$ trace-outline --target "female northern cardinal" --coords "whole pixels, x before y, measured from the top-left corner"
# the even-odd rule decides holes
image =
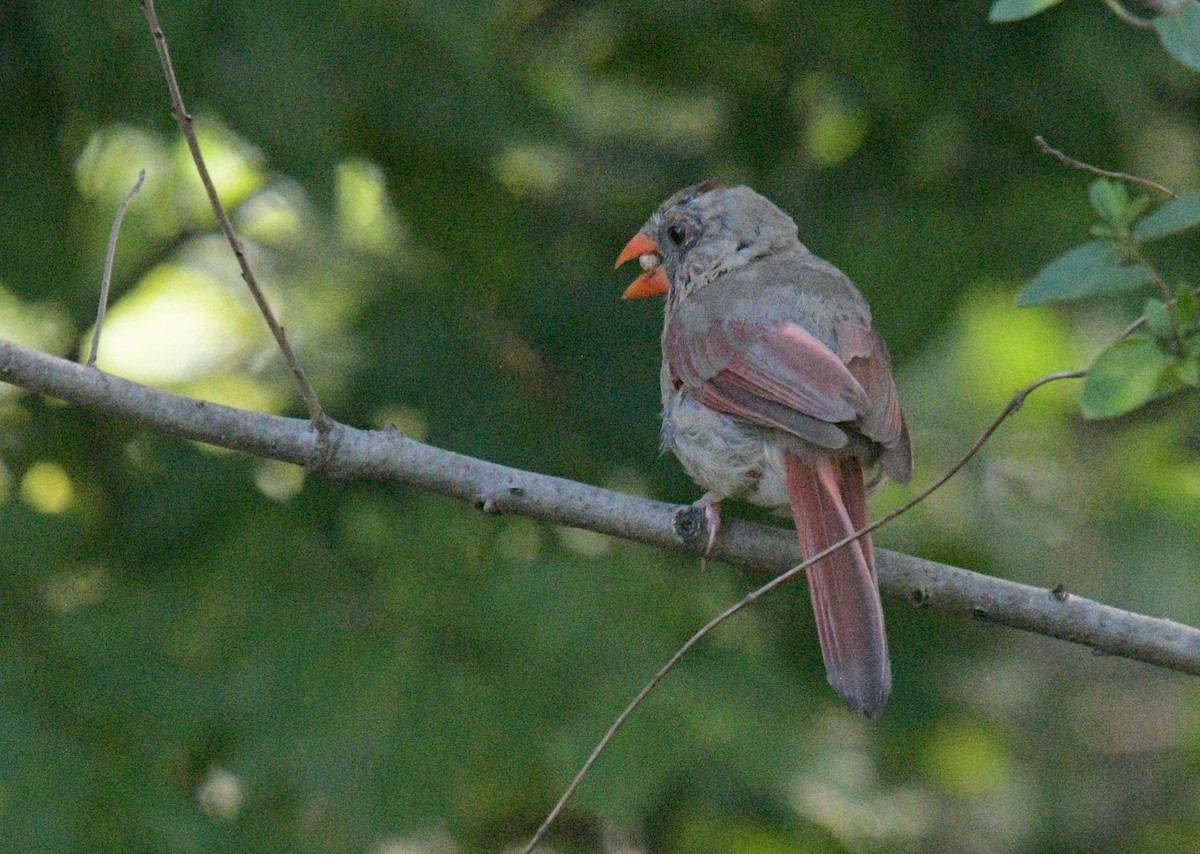
[[[720,522],[719,501],[731,496],[769,507],[790,506],[803,554],[809,558],[867,524],[866,489],[885,475],[906,483],[912,470],[910,435],[898,399],[886,346],[874,328],[865,298],[842,272],[801,245],[794,222],[769,200],[746,187],[719,188],[707,183],[685,189],[668,198],[620,253],[617,264],[639,257],[643,272],[624,293],[625,299],[667,294],[662,345],[663,446],[672,450],[690,476],[708,492],[697,504],[706,508],[710,547]],[[869,534],[809,567],[807,574],[828,681],[853,709],[873,718],[880,713],[891,690],[891,671]]]

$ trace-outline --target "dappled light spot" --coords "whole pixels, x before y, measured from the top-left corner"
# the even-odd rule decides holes
[[[118,270],[130,247],[144,240],[165,240],[186,226],[178,200],[186,177],[181,171],[182,165],[172,158],[169,144],[160,136],[141,129],[114,124],[97,128],[88,139],[75,164],[75,182],[81,194],[92,202],[90,213],[96,241],[106,237],[115,211],[137,181],[141,170],[145,171],[146,178],[136,198],[131,202],[118,247]],[[103,252],[98,244],[94,250],[99,258]]]
[[[1043,309],[1017,308],[1008,292],[977,292],[965,300],[960,310],[962,333],[955,346],[959,354],[956,363],[960,376],[959,381],[967,397],[986,407],[999,407],[1008,402],[1016,390],[1046,373],[1078,367],[1079,358],[1069,328],[1055,312]],[[1039,405],[1054,402],[1058,410],[1075,406],[1079,386],[1060,382],[1038,391],[1036,400]]]
[[[500,182],[513,194],[551,194],[558,189],[569,174],[573,165],[568,151],[565,147],[548,145],[544,143],[512,143],[493,160],[493,169]]]
[[[291,180],[282,180],[247,200],[237,211],[237,225],[242,235],[262,244],[276,246],[288,244],[303,233],[307,218],[313,213],[307,209],[307,198],[299,184]]]
[[[63,311],[54,305],[23,302],[0,284],[0,338],[33,348],[53,353],[60,353],[68,341],[67,321]],[[3,388],[16,391],[10,386],[0,388],[0,394],[4,393]]]
[[[235,297],[228,287],[213,277],[194,268],[168,263],[151,271],[141,283],[113,306],[105,326],[97,364],[100,369],[140,382],[156,385],[171,385],[191,381],[230,363],[256,345],[262,339],[261,320],[248,302]]]
[[[102,567],[89,567],[84,569],[59,573],[52,576],[46,581],[43,591],[43,596],[47,606],[55,612],[68,613],[99,602],[104,596],[110,585],[109,575]]]
[[[922,837],[936,818],[935,802],[930,794],[912,786],[889,786],[882,783],[873,761],[864,721],[848,718],[839,712],[813,721],[810,743],[816,746],[811,768],[796,779],[792,787],[792,802],[797,811],[847,843],[890,843],[897,846]]]
[[[1132,147],[1132,157],[1129,171],[1139,175],[1152,176],[1168,187],[1182,189],[1196,186],[1200,180],[1200,142],[1191,119],[1173,113],[1155,113],[1145,116],[1137,125],[1135,131],[1137,135]]]
[[[211,817],[226,821],[232,821],[239,813],[245,799],[245,788],[240,778],[229,770],[214,765],[208,771],[197,790],[196,795],[202,809]]]
[[[605,477],[601,484],[604,488],[623,493],[646,498],[652,497],[653,491],[650,483],[644,474],[631,467],[621,466],[616,468]]]
[[[1019,772],[1009,750],[999,737],[980,720],[964,720],[955,722],[942,722],[934,731],[925,749],[924,766],[929,780],[966,808],[969,815],[976,816],[980,841],[987,841],[977,850],[997,850],[1010,848],[1027,834],[1035,819],[1035,792]]]
[[[261,165],[263,157],[259,151],[213,118],[197,119],[196,134],[214,185],[226,209],[231,210],[247,199],[262,186],[265,177]],[[176,187],[179,205],[191,222],[215,223],[215,217],[185,141],[181,138],[173,146],[173,161],[178,180]]]
[[[261,493],[274,500],[284,502],[296,496],[303,488],[305,476],[304,468],[298,465],[272,460],[265,460],[255,468],[254,483]]]
[[[375,496],[351,495],[339,504],[337,523],[340,538],[352,552],[369,555],[375,560],[382,562],[388,561],[392,555],[386,551],[396,539],[396,530],[402,519],[395,503]]]
[[[279,412],[287,400],[286,389],[281,388],[277,380],[260,378],[242,373],[213,373],[205,375],[194,381],[181,384],[177,389],[187,395],[207,401],[241,409],[265,412]]]
[[[20,492],[21,499],[29,506],[40,513],[51,514],[59,514],[70,507],[75,497],[75,492],[72,482],[64,469],[59,464],[48,461],[39,461],[30,466],[21,481]]]
[[[167,147],[159,136],[144,130],[123,125],[108,125],[92,133],[76,161],[76,183],[81,193],[106,207],[114,206],[122,200],[136,181],[141,170],[145,170],[150,180],[146,187],[146,197],[160,193],[167,184],[163,179],[168,177],[172,167]]]
[[[609,553],[613,546],[613,537],[592,531],[566,527],[559,527],[555,529],[562,544],[571,551],[589,558],[599,558]]]
[[[428,420],[425,414],[417,409],[402,405],[395,405],[384,408],[373,415],[371,420],[374,427],[383,430],[394,428],[410,438],[423,442],[428,438]]]
[[[932,778],[950,793],[957,795],[980,795],[993,794],[1009,789],[1013,783],[1011,764],[1007,751],[996,736],[974,722],[945,723],[936,730],[927,748],[926,760]]]
[[[812,72],[794,86],[790,94],[790,103],[803,124],[802,141],[805,154],[819,166],[834,166],[845,161],[857,151],[866,137],[869,124],[866,112],[854,102],[830,74],[822,72]]]
[[[338,238],[343,244],[359,250],[385,256],[394,255],[403,237],[403,232],[389,197],[382,169],[376,164],[359,158],[340,163],[335,170],[336,190],[335,209]]]
[[[1187,460],[1186,462],[1182,461],[1174,467],[1177,481],[1181,495],[1194,501],[1200,500],[1200,465],[1193,460]]]
[[[459,849],[452,838],[442,831],[399,838],[386,839],[370,850],[370,854],[455,854]],[[549,848],[546,854],[550,854]]]
[[[656,143],[689,152],[711,145],[724,120],[724,111],[718,97],[702,92],[687,92],[662,86],[651,86],[636,80],[601,78],[592,74],[587,63],[581,63],[580,57],[601,41],[612,36],[613,20],[600,16],[588,16],[572,28],[564,28],[555,44],[549,46],[545,52],[532,57],[528,67],[528,85],[536,95],[567,122],[586,134],[597,138]]]

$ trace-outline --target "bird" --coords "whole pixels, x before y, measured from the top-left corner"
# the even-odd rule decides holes
[[[911,437],[899,403],[887,346],[874,327],[866,299],[845,274],[802,244],[794,220],[768,199],[746,186],[723,187],[706,181],[669,196],[618,254],[617,266],[637,258],[643,271],[623,293],[625,299],[665,296],[660,382],[662,401],[661,447],[674,453],[689,476],[706,492],[695,504],[704,510],[710,550],[721,525],[720,501],[731,498],[790,512],[806,560],[868,524],[867,494],[884,476],[905,484],[912,472]],[[827,681],[853,710],[875,720],[891,694],[892,675],[871,539],[868,534],[808,567],[807,576]]]

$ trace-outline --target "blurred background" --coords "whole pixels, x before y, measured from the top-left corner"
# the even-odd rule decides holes
[[[796,217],[804,241],[861,285],[891,346],[916,448],[918,489],[967,447],[1017,388],[1046,372],[1084,367],[1138,312],[1145,293],[1074,306],[1016,310],[1013,294],[1044,263],[1088,237],[1087,180],[1037,151],[1035,133],[1083,160],[1148,176],[1184,192],[1200,186],[1200,78],[1099,4],[1073,0],[1025,23],[989,26],[985,2],[450,2],[434,0],[162,0],[159,11],[211,167],[259,274],[330,414],[360,428],[393,424],[432,444],[502,463],[681,503],[699,496],[673,459],[657,455],[659,304],[618,299],[632,272],[612,273],[613,257],[666,194],[703,178],[750,183]],[[301,469],[179,441],[0,385],[0,849],[16,852],[345,852],[431,854],[511,850],[531,833],[617,712],[687,635],[756,582],[727,567],[521,518],[489,518],[457,502],[395,486],[305,480]],[[881,722],[853,717],[827,688],[803,587],[781,590],[723,627],[685,660],[621,732],[550,834],[547,852],[1200,851],[1200,697],[1195,680],[1070,645],[886,601],[897,689]],[[0,7],[0,336],[74,359],[87,350],[111,217],[142,168],[148,175],[124,222],[99,366],[156,387],[262,411],[303,414],[292,381],[235,271],[173,122],[152,39],[133,0],[16,0]],[[1182,394],[1115,422],[1083,422],[1072,383],[1042,389],[948,488],[876,537],[879,545],[1193,624],[1200,623],[1200,405]],[[1155,247],[1169,277],[1196,276],[1197,243],[1186,235]],[[876,515],[912,494],[889,485],[873,500]]]

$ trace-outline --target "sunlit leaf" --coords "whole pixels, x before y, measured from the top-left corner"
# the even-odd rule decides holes
[[[1021,20],[1036,15],[1063,1],[1061,0],[996,0],[989,11],[989,21],[993,23],[1000,23]]]
[[[1192,2],[1185,6],[1178,12],[1159,16],[1153,19],[1153,23],[1165,48],[1180,62],[1194,70],[1200,71],[1200,2]]]
[[[1147,281],[1147,273],[1141,266],[1128,264],[1120,248],[1107,241],[1092,241],[1069,251],[1042,269],[1019,294],[1017,303],[1024,306],[1059,300],[1074,300],[1105,293],[1132,289]]]
[[[1164,204],[1147,216],[1137,222],[1133,228],[1133,234],[1141,240],[1150,241],[1160,239],[1183,231],[1200,224],[1200,192],[1179,197]]]
[[[1153,398],[1158,390],[1160,381],[1173,358],[1162,350],[1154,339],[1143,337],[1131,337],[1119,341],[1101,354],[1087,372],[1081,396],[1081,407],[1086,418],[1110,418],[1130,412]]]

